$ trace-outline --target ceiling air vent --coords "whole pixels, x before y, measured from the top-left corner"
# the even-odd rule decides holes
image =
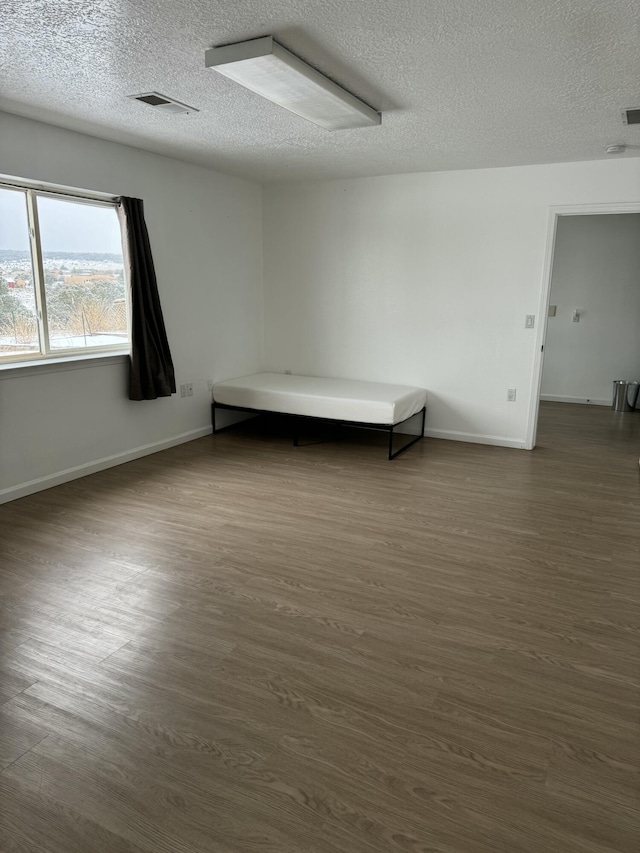
[[[146,104],[159,111],[176,114],[182,114],[199,111],[195,108],[156,92],[149,92],[136,95],[127,96],[131,98]]]
[[[622,111],[623,124],[627,125],[633,125],[640,124],[640,108],[634,108],[628,109]]]

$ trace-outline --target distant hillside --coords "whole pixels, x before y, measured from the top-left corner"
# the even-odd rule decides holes
[[[68,260],[106,262],[122,263],[122,255],[114,253],[95,253],[87,252],[79,253],[75,252],[53,251],[43,252],[43,259],[48,260]],[[13,262],[30,262],[30,252],[25,250],[4,249],[0,249],[0,263]]]

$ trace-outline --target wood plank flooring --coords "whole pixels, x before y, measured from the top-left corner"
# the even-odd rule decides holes
[[[294,449],[286,438],[251,430],[218,434],[0,507],[0,850],[25,853],[380,853],[636,853],[640,848],[640,576],[640,418],[595,407],[543,404],[538,449],[533,453],[426,439],[391,464],[385,458],[383,437],[355,434]]]

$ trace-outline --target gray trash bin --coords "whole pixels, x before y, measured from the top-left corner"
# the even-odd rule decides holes
[[[615,380],[613,383],[613,402],[612,409],[617,412],[626,412],[635,411],[640,388],[640,382],[632,380]]]

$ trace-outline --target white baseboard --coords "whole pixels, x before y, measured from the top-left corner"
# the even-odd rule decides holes
[[[200,438],[211,433],[211,424],[160,441],[147,444],[119,453],[64,470],[33,480],[0,490],[0,505],[103,470]],[[524,449],[524,440],[487,435],[446,430],[426,429],[425,436],[434,438],[507,447],[520,449]]]
[[[424,433],[426,437],[431,437],[439,439],[506,447],[520,449],[525,449],[525,440],[516,438],[495,436],[491,435],[461,432],[457,431],[433,429],[427,428]]]
[[[552,395],[541,395],[539,400],[547,402],[556,402],[577,404],[594,405],[612,407],[612,399],[603,400],[603,399],[584,398]]]
[[[160,441],[147,444],[116,454],[77,466],[40,478],[0,490],[0,504],[21,498],[52,487],[149,455],[196,439],[211,434],[212,430],[211,424]]]

